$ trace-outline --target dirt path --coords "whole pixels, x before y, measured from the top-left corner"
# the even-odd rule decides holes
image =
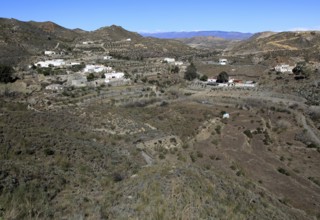
[[[294,38],[280,40],[276,41],[272,41],[267,43],[280,48],[290,50],[298,50],[298,48],[283,44],[280,43],[282,42],[286,42],[290,40],[294,40],[299,38],[297,37],[292,37]]]
[[[148,166],[152,165],[154,161],[152,157],[149,156],[146,152],[142,151],[141,153],[146,162]]]
[[[59,42],[58,42],[54,49],[54,50],[58,49],[58,48],[60,44]]]

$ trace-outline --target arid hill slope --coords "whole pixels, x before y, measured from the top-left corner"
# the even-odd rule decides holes
[[[312,52],[319,49],[320,45],[320,32],[310,31],[306,32],[284,32],[278,33],[268,32],[264,32],[256,34],[247,40],[240,42],[230,50],[227,52],[230,54],[239,55],[246,54],[250,54],[270,52],[283,51],[294,52],[303,50],[307,50],[310,52]]]
[[[73,30],[62,27],[52,22],[25,22],[13,19],[0,18],[0,62],[14,65],[33,56],[43,54],[44,50],[52,50],[57,49],[72,52],[76,44],[87,40],[98,41],[103,47],[103,44],[116,42],[116,44],[112,45],[113,49],[120,51],[119,55],[131,58],[157,56],[174,56],[190,54],[195,52],[195,50],[184,44],[178,41],[172,40],[166,40],[151,38],[145,38],[136,33],[128,31],[118,26],[113,25],[109,27],[104,27],[94,31],[90,32],[77,29]],[[126,42],[129,38],[131,40]]]

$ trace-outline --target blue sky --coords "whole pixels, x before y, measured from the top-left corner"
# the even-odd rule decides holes
[[[116,0],[0,0],[1,9],[0,12],[0,17],[9,18],[14,18],[24,21],[52,21],[62,26],[69,28],[79,28],[90,31],[104,26],[119,25],[130,31],[146,32],[184,31],[207,30],[238,31],[243,32],[277,31],[302,30],[320,30],[320,0],[314,0],[218,0]]]

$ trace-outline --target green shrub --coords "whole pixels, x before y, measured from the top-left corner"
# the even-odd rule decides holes
[[[54,155],[55,151],[54,150],[50,148],[46,148],[44,151],[45,155],[50,156],[50,155]]]
[[[278,170],[277,168],[278,172],[283,174],[287,176],[290,176],[290,173],[286,170],[283,168],[278,168]]]
[[[320,181],[319,181],[314,177],[308,177],[308,179],[317,185],[320,186]]]
[[[113,178],[114,182],[119,182],[123,180],[123,176],[119,173],[117,173],[117,172],[113,174]]]
[[[246,130],[243,132],[248,138],[252,138],[253,136],[250,130]]]
[[[165,154],[161,153],[159,155],[159,159],[165,159]]]
[[[202,158],[203,157],[203,153],[199,151],[197,151],[197,157]]]
[[[319,146],[318,145],[314,143],[311,143],[307,145],[307,148],[318,148]]]
[[[194,64],[192,63],[187,67],[184,77],[185,79],[191,81],[197,77],[197,70]]]
[[[192,162],[195,162],[196,161],[196,157],[194,153],[195,152],[190,152],[189,156],[190,156]]]
[[[188,143],[184,143],[182,146],[183,149],[185,149],[189,148],[189,144]]]
[[[217,134],[221,134],[221,126],[219,125],[217,125],[215,129],[215,130]]]

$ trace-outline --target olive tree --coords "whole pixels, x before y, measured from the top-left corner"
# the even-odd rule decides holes
[[[229,76],[227,72],[223,71],[218,75],[217,80],[217,82],[220,83],[225,83],[229,81]]]
[[[191,81],[196,78],[197,78],[197,70],[194,64],[192,63],[187,67],[184,77],[185,79]]]
[[[15,77],[14,79],[12,75],[13,74],[14,70],[11,66],[4,65],[0,65],[0,83],[6,83],[13,82],[15,81]]]

